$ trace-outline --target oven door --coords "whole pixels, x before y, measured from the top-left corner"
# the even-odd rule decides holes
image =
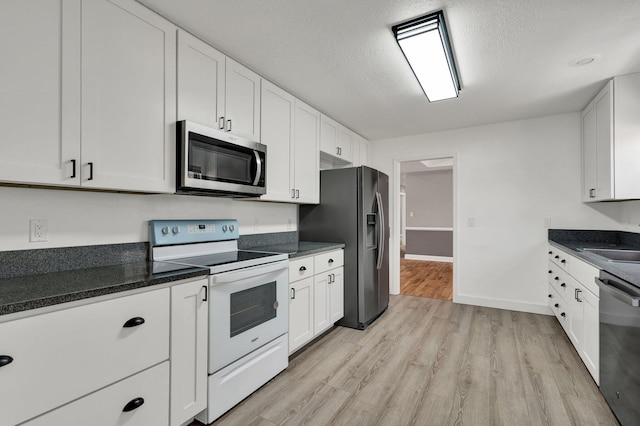
[[[266,193],[265,173],[266,167],[266,146],[253,141],[247,140],[216,129],[212,129],[186,121],[178,122],[178,133],[180,149],[178,163],[180,172],[177,190],[186,192],[195,190],[201,192],[228,193],[232,195],[245,195],[256,196]]]
[[[288,260],[217,274],[210,276],[209,327],[210,331],[209,348],[209,373],[211,374],[287,332],[288,328]]]

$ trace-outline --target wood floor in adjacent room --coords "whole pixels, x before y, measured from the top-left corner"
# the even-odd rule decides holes
[[[554,317],[455,304],[445,301],[399,295],[392,296],[388,310],[365,331],[337,327],[291,361],[287,369],[217,421],[214,425],[393,425],[617,425],[616,421],[574,349]]]
[[[453,279],[453,264],[448,262],[437,262],[418,260],[400,259],[400,282],[401,284],[400,293],[415,296],[452,301]]]

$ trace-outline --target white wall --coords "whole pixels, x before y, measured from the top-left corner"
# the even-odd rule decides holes
[[[617,229],[640,230],[640,202],[583,204],[580,200],[581,174],[580,155],[580,117],[578,113],[552,116],[372,142],[372,165],[390,175],[392,202],[398,204],[399,168],[394,176],[394,161],[454,156],[454,202],[457,214],[454,218],[454,301],[531,312],[550,312],[547,307],[546,262],[547,229],[543,227],[544,218],[550,217],[552,228]],[[399,291],[399,252],[397,222],[398,208],[392,208],[391,277],[392,290]],[[475,218],[475,227],[468,227],[468,217]]]
[[[221,198],[175,195],[150,195],[26,188],[0,187],[0,251],[117,243],[141,242],[148,241],[147,221],[151,219],[197,219],[238,218],[240,234],[249,234],[297,230],[297,209],[296,205],[249,201],[239,201]],[[29,242],[29,221],[33,219],[48,219],[49,237],[47,242]]]

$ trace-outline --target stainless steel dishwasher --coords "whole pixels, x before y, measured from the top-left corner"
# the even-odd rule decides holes
[[[640,417],[640,288],[602,270],[596,281],[600,289],[600,390],[619,421],[623,425],[637,425]]]

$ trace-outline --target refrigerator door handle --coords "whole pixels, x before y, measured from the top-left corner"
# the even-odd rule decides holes
[[[379,216],[380,220],[378,222],[379,229],[378,236],[378,242],[377,246],[378,252],[376,269],[381,269],[382,265],[384,251],[385,237],[385,220],[383,208],[382,198],[380,192],[376,192],[376,196],[377,212]]]

